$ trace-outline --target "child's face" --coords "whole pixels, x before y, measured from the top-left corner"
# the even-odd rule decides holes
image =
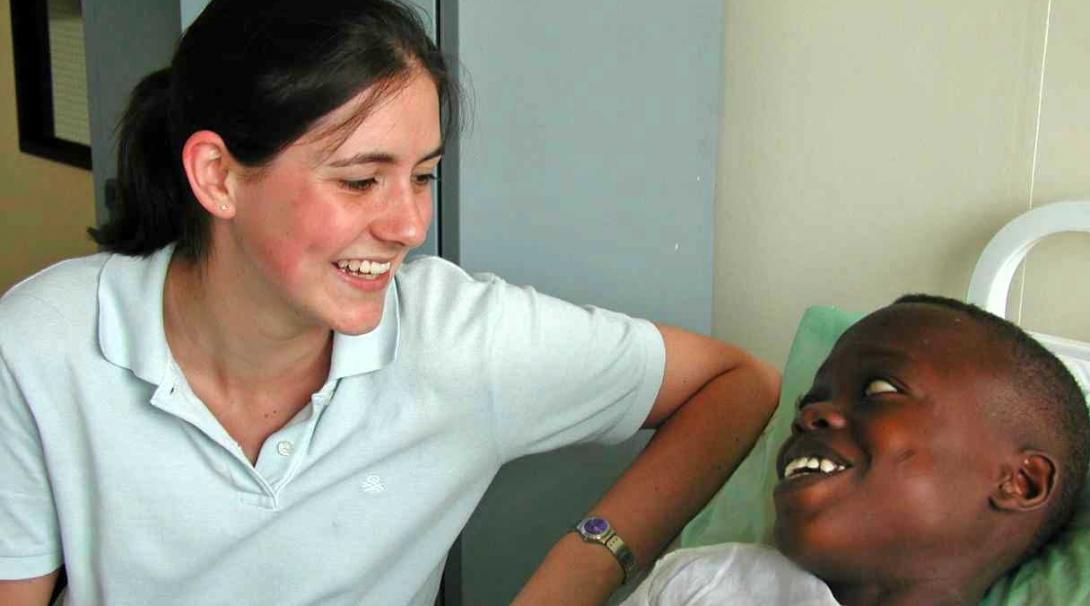
[[[988,518],[989,498],[1000,481],[1002,456],[1015,446],[987,421],[986,402],[1011,395],[1009,386],[996,378],[996,369],[1002,367],[984,346],[982,327],[958,313],[931,305],[899,304],[869,315],[844,335],[820,369],[809,392],[803,396],[790,439],[782,447],[777,464],[781,479],[773,494],[777,511],[776,538],[781,551],[825,580],[916,578],[944,574],[937,564],[974,548],[972,541]],[[817,459],[819,470],[808,470],[810,458]]]

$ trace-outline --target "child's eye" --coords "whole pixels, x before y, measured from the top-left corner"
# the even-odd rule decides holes
[[[888,381],[881,379],[877,379],[869,381],[864,390],[864,396],[871,396],[886,393],[899,393],[900,390]]]
[[[377,181],[375,178],[366,178],[368,179],[346,180],[341,180],[341,185],[345,188],[353,191],[360,192],[367,191],[376,185]]]

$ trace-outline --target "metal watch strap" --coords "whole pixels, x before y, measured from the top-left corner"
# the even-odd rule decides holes
[[[588,517],[578,523],[573,530],[578,533],[585,542],[596,543],[606,548],[615,558],[621,567],[623,575],[622,584],[626,583],[634,575],[636,568],[635,556],[622,539],[612,528],[605,519],[597,517]],[[604,528],[599,532],[597,528]]]
[[[624,575],[622,580],[622,584],[627,583],[628,579],[635,573],[636,563],[634,555],[621,538],[613,530],[611,536],[603,543],[605,547],[611,551],[621,565]]]

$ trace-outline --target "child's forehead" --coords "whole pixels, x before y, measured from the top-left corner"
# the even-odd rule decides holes
[[[977,321],[962,312],[934,305],[918,303],[901,303],[880,309],[864,317],[844,333],[840,341],[847,344],[879,342],[891,349],[906,349],[915,346],[937,345],[941,342],[946,345],[957,344],[976,346],[986,335]]]
[[[853,367],[883,361],[909,367],[922,366],[982,371],[994,369],[1000,362],[996,355],[984,355],[995,350],[984,328],[978,321],[959,311],[922,303],[903,303],[889,306],[866,316],[846,331],[837,342],[827,361]]]

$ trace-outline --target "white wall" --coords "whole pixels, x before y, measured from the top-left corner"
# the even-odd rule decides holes
[[[1052,20],[1046,60],[1040,138],[1034,200],[1038,203],[1061,199],[1090,199],[1090,49],[1090,4],[1084,0],[1053,0]],[[1026,288],[1022,303],[1023,323],[1032,329],[1090,340],[1090,271],[1090,238],[1081,233],[1048,240],[1035,249],[1026,265]]]
[[[1052,0],[1052,23],[1044,56],[1049,0],[883,0],[777,0],[726,0],[724,110],[717,198],[715,334],[782,365],[800,315],[807,306],[824,303],[867,312],[910,290],[964,297],[976,256],[999,227],[1031,206],[1061,198],[1090,198],[1090,115],[1088,111],[1090,6],[1083,0]],[[1051,243],[1030,255],[1023,312],[1025,325],[1090,341],[1090,317],[1077,303],[1089,292],[1090,238]],[[1039,139],[1037,129],[1043,62],[1045,77]]]

